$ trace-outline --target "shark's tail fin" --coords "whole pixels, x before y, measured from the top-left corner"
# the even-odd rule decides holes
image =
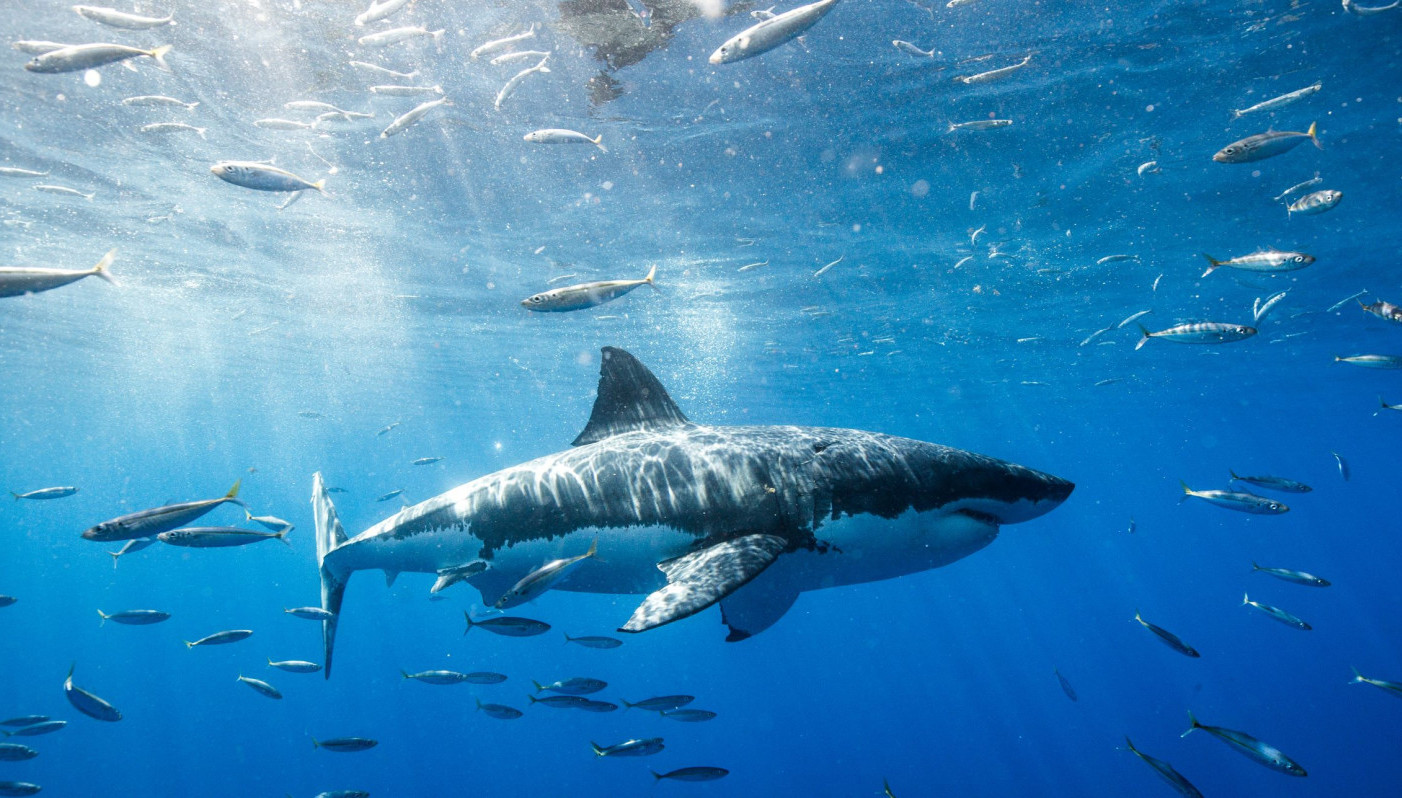
[[[315,526],[317,553],[321,585],[321,607],[333,615],[323,621],[324,667],[325,679],[330,677],[335,637],[346,583],[350,574],[327,565],[327,556],[346,541],[347,537],[339,520],[320,472],[316,472],[313,478],[312,502]]]

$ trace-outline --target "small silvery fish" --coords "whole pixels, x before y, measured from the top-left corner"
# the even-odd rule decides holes
[[[383,502],[398,497],[404,493],[404,488],[393,490],[375,499],[376,502]]]
[[[1228,323],[1212,322],[1196,322],[1180,324],[1160,331],[1152,332],[1140,324],[1141,338],[1134,348],[1139,350],[1152,338],[1159,338],[1177,343],[1204,344],[1227,343],[1244,340],[1256,334],[1257,330],[1252,327]]]
[[[1074,689],[1069,682],[1059,671],[1059,669],[1053,669],[1062,690],[1069,699],[1074,702],[1079,699]]]
[[[299,608],[284,609],[285,613],[300,618],[317,621],[324,621],[336,619],[336,614],[328,611],[319,607],[299,607]]]
[[[115,552],[108,552],[113,558],[113,564],[114,570],[117,568],[119,559],[124,555],[142,550],[154,544],[158,540],[154,537],[149,537],[145,538],[136,538],[127,540],[121,549]]]
[[[171,617],[169,613],[157,610],[141,609],[120,611],[108,614],[99,609],[98,613],[104,623],[109,620],[126,625],[148,625],[162,622],[167,620]]]
[[[587,636],[571,637],[566,632],[565,637],[566,643],[574,643],[588,648],[599,649],[612,649],[617,648],[623,645],[622,641],[615,638],[603,636]]]
[[[592,702],[588,699],[578,696],[562,695],[554,695],[538,698],[533,695],[528,695],[528,699],[532,705],[539,704],[558,709],[585,709]]]
[[[91,202],[94,197],[96,192],[85,193],[77,189],[61,185],[41,184],[30,187],[34,190],[50,194],[61,196],[78,197]]]
[[[713,719],[717,717],[717,713],[707,710],[683,708],[685,709],[666,710],[660,711],[659,715],[666,718],[682,722],[705,722]]]
[[[203,515],[223,503],[232,503],[244,506],[237,496],[241,482],[237,480],[227,494],[221,498],[174,504],[141,511],[103,522],[83,532],[82,537],[89,540],[108,542],[152,537],[183,525]]]
[[[379,741],[369,738],[349,737],[331,739],[322,741],[312,738],[313,747],[335,752],[357,752],[367,750],[376,746]]]
[[[1247,163],[1261,160],[1285,153],[1307,139],[1313,141],[1316,147],[1322,149],[1317,136],[1317,123],[1312,123],[1306,132],[1274,131],[1253,135],[1230,144],[1214,154],[1213,161],[1220,163]]]
[[[173,20],[173,13],[162,18],[148,17],[122,12],[110,7],[98,7],[82,5],[74,5],[73,10],[79,15],[96,22],[113,27],[130,30],[144,30],[171,24]]]
[[[9,727],[22,727],[44,722],[50,720],[50,716],[46,715],[27,715],[15,717],[0,721],[0,726]]]
[[[669,695],[649,698],[638,702],[621,701],[626,708],[637,708],[648,711],[662,712],[676,710],[689,704],[695,700],[695,696],[683,695]]]
[[[607,688],[607,683],[597,679],[585,677],[575,677],[544,685],[532,680],[537,692],[550,691],[558,694],[579,696],[592,694]]]
[[[326,791],[318,794],[313,798],[370,798],[370,794],[368,791],[354,790],[336,790],[332,791]]]
[[[592,741],[590,743],[596,757],[636,757],[653,755],[661,752],[665,747],[663,738],[650,738],[646,739],[632,739],[612,745],[602,746]]]
[[[385,0],[381,2],[372,2],[368,9],[354,19],[355,26],[361,26],[384,19],[393,14],[407,4],[408,0]]]
[[[442,96],[444,92],[440,85],[426,86],[396,85],[376,85],[369,88],[370,92],[385,96],[419,96],[429,94]]]
[[[444,29],[433,31],[428,30],[422,26],[411,26],[386,30],[360,37],[357,41],[360,45],[378,47],[402,42],[419,37],[428,36],[435,40],[439,39],[446,33]]]
[[[221,161],[211,167],[211,172],[222,180],[239,186],[256,190],[274,192],[293,192],[312,189],[324,194],[325,179],[310,182],[286,170],[264,163],[236,161]]]
[[[1368,368],[1381,369],[1402,369],[1402,356],[1386,355],[1375,355],[1335,356],[1334,361]]]
[[[8,732],[6,736],[21,736],[30,737],[46,735],[57,732],[66,727],[68,720],[45,720],[24,726],[12,732]],[[78,688],[74,688],[85,695],[96,698]]]
[[[0,781],[0,795],[9,796],[31,796],[39,793],[42,789],[41,785],[29,782],[13,781]]]
[[[533,143],[558,143],[591,144],[595,146],[602,152],[607,153],[607,149],[602,143],[602,134],[592,138],[583,133],[566,129],[540,129],[527,133],[522,137],[525,141]]]
[[[1387,410],[1402,411],[1402,403],[1392,404],[1387,403],[1380,395],[1379,398],[1380,409]],[[1377,416],[1377,413],[1373,414]]]
[[[1319,587],[1326,587],[1332,585],[1329,581],[1305,572],[1276,568],[1270,568],[1262,567],[1253,561],[1252,566],[1253,572],[1258,571],[1274,576],[1285,581],[1308,586]]]
[[[1305,268],[1315,262],[1315,257],[1304,253],[1266,249],[1246,255],[1220,261],[1203,252],[1203,257],[1209,261],[1209,266],[1202,276],[1206,277],[1218,268],[1227,267],[1261,273],[1275,273],[1293,271]]]
[[[1383,13],[1397,8],[1402,4],[1402,0],[1394,0],[1394,2],[1383,6],[1361,6],[1351,0],[1342,0],[1342,6],[1345,12],[1358,16],[1365,16]]]
[[[244,640],[254,633],[250,630],[228,630],[215,633],[195,641],[184,641],[188,649],[200,646],[228,644]]]
[[[6,607],[14,605],[19,600],[15,597],[6,595],[0,595],[0,607]]]
[[[1322,82],[1318,82],[1310,86],[1290,92],[1256,104],[1244,109],[1234,109],[1232,113],[1234,119],[1249,113],[1274,110],[1286,106],[1320,91],[1322,87]]]
[[[694,766],[674,770],[667,773],[659,773],[651,771],[654,777],[658,782],[664,779],[691,782],[715,781],[728,775],[729,771],[723,768],[707,766]]]
[[[163,532],[157,535],[157,539],[166,544],[190,548],[213,548],[242,546],[274,539],[278,540],[289,546],[286,536],[289,530],[267,533],[232,527],[191,527]]]
[[[469,57],[475,61],[483,55],[503,49],[516,43],[534,37],[537,29],[537,24],[533,22],[526,32],[490,41],[476,47],[469,53]]]
[[[1184,777],[1180,774],[1168,763],[1143,753],[1134,747],[1130,739],[1125,737],[1128,749],[1157,772],[1159,776],[1176,789],[1179,793],[1187,798],[1202,798],[1202,794]]]
[[[237,681],[245,684],[260,694],[272,699],[282,699],[283,697],[279,691],[267,682],[254,678],[238,675]]]
[[[11,177],[40,177],[47,176],[51,173],[47,171],[42,172],[18,167],[7,167],[0,167],[0,176]]]
[[[34,490],[22,494],[11,491],[11,494],[15,500],[25,499],[34,500],[49,500],[67,497],[76,494],[80,488],[68,486],[61,487],[52,487]],[[4,280],[1,276],[0,280]]]
[[[1180,736],[1186,736],[1193,731],[1201,729],[1219,738],[1244,755],[1262,765],[1289,775],[1303,777],[1307,775],[1305,770],[1278,749],[1243,732],[1200,724],[1189,710],[1190,728]]]
[[[1180,502],[1189,497],[1199,498],[1217,506],[1246,513],[1275,515],[1282,514],[1289,511],[1289,507],[1279,502],[1249,493],[1218,490],[1194,491],[1185,483],[1180,482],[1184,496],[1180,498]]]
[[[1336,460],[1337,468],[1342,480],[1346,482],[1350,480],[1351,472],[1348,463],[1341,455],[1336,452],[1331,452],[1331,454]]]
[[[98,43],[67,46],[37,56],[25,65],[26,70],[37,73],[52,74],[87,70],[141,56],[150,57],[163,69],[170,69],[164,58],[172,50],[172,45],[164,45],[150,50],[146,50],[115,44]]]
[[[1308,623],[1290,613],[1273,606],[1254,601],[1249,599],[1249,594],[1244,594],[1243,606],[1250,606],[1264,613],[1270,617],[1286,625],[1304,631],[1313,629]]]
[[[409,80],[418,76],[420,70],[415,70],[411,72],[402,72],[366,62],[353,60],[347,63],[351,66],[380,75],[396,79]]]
[[[520,60],[540,58],[544,58],[552,55],[553,51],[524,50],[506,53],[491,59],[490,64],[495,65],[502,65],[514,62]]]
[[[477,709],[494,718],[504,720],[511,720],[520,718],[524,715],[520,710],[504,705],[487,703],[486,705],[479,699],[476,700]]]
[[[936,55],[933,49],[927,51],[923,50],[916,45],[910,42],[901,40],[893,40],[892,45],[897,49],[908,54],[919,57],[932,58]]]
[[[532,74],[541,73],[549,73],[550,69],[546,65],[549,57],[547,56],[540,61],[536,66],[527,68],[519,72],[507,81],[499,91],[494,102],[495,109],[500,111],[504,102],[512,95],[522,82]]]
[[[116,284],[108,269],[115,258],[116,250],[112,249],[90,270],[70,270],[41,267],[0,267],[0,297],[10,297],[42,292],[70,284],[89,276],[96,276],[109,283]],[[58,498],[78,492],[76,487],[57,487],[36,491],[16,497],[41,499]],[[71,492],[47,495],[46,491],[65,491]]]
[[[1351,684],[1366,683],[1384,690],[1397,697],[1402,697],[1402,684],[1394,682],[1365,677],[1355,668],[1353,668],[1354,676],[1349,682]]]
[[[526,618],[509,616],[489,618],[481,621],[475,621],[468,612],[464,612],[467,624],[464,635],[473,628],[478,627],[498,635],[513,637],[525,637],[538,635],[549,631],[551,627],[546,623]]]
[[[522,301],[521,305],[529,310],[539,312],[570,312],[596,306],[618,298],[645,284],[656,290],[655,280],[656,266],[652,266],[646,277],[640,280],[617,280],[585,283],[554,289],[534,295]]]
[[[64,683],[64,692],[70,703],[82,713],[100,721],[114,722],[122,720],[122,714],[108,702],[93,694],[74,685],[72,677],[75,667],[71,667]]]
[[[555,584],[565,579],[573,568],[583,561],[597,555],[597,537],[584,554],[566,558],[557,559],[547,563],[524,577],[495,602],[495,608],[503,609],[521,605],[534,599],[550,589]]]
[[[137,130],[142,133],[194,132],[202,138],[206,138],[207,128],[198,127],[181,122],[159,122],[143,125]]]
[[[1307,493],[1313,491],[1309,485],[1295,480],[1267,475],[1259,476],[1245,476],[1237,475],[1234,471],[1228,470],[1232,481],[1246,482],[1256,486],[1283,492],[1296,493]]]
[[[448,670],[431,670],[412,674],[401,670],[402,677],[407,680],[413,680],[433,685],[450,685],[459,684],[467,681],[467,675],[459,672]]]
[[[272,661],[269,657],[268,665],[283,671],[302,674],[319,672],[322,669],[320,664],[307,661],[298,661],[294,660],[284,661]]]
[[[197,102],[185,102],[173,97],[161,95],[142,95],[124,98],[121,102],[122,105],[132,107],[181,107],[187,110],[192,110],[201,103]]]
[[[1032,57],[1030,52],[1021,62],[1008,66],[972,75],[955,77],[956,81],[967,85],[990,82],[1007,76],[1021,69],[1029,64]]]
[[[1367,312],[1385,320],[1400,323],[1402,323],[1402,307],[1385,301],[1380,301],[1370,304],[1359,302],[1360,307]]]
[[[1193,658],[1199,658],[1201,654],[1172,633],[1156,625],[1145,621],[1137,611],[1134,620],[1153,633],[1172,649],[1186,656]]]
[[[446,105],[451,105],[452,101],[447,98],[439,98],[422,104],[407,112],[396,119],[380,133],[380,139],[386,139],[406,129],[435,108]]]
[[[403,422],[397,421],[389,424],[385,427],[379,430],[376,434],[378,436],[382,436],[386,434],[401,425]]]
[[[265,118],[253,121],[254,126],[263,129],[286,131],[299,130],[314,130],[317,124],[279,118]]]
[[[801,6],[759,22],[726,41],[710,55],[708,61],[713,65],[731,63],[762,54],[802,35],[824,17],[837,4],[837,0],[820,0],[813,3]]]
[[[493,672],[472,672],[465,675],[465,681],[472,684],[487,685],[500,684],[508,679],[507,675]]]
[[[274,531],[281,531],[290,532],[295,528],[294,525],[287,521],[271,515],[263,516],[253,516],[246,509],[246,520],[255,522],[268,529]]]
[[[442,461],[444,457],[425,457],[414,460],[411,464],[416,466],[429,465]]]
[[[24,745],[15,743],[0,743],[0,761],[24,761],[36,757],[39,753],[34,749]]]
[[[452,585],[484,572],[489,569],[489,564],[482,560],[475,560],[465,564],[444,569],[437,572],[437,579],[429,591],[435,594]]]
[[[954,132],[970,130],[975,131],[979,131],[990,130],[1010,126],[1013,124],[1012,120],[1004,119],[987,119],[958,123],[950,123],[947,132]]]
[[[1308,194],[1287,205],[1287,211],[1291,214],[1313,215],[1325,212],[1337,206],[1343,195],[1341,191],[1335,190],[1323,190]]]

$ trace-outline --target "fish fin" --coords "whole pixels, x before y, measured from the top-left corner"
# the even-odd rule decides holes
[[[237,498],[241,483],[241,479],[238,479],[226,494],[224,498],[229,499]]]
[[[323,195],[327,195],[327,192],[325,190],[325,180],[324,178],[311,184],[311,188],[316,190]]]
[[[655,283],[656,266],[653,264],[643,281],[651,287],[655,291],[659,290]]]
[[[696,614],[730,595],[756,577],[772,564],[786,546],[784,539],[773,535],[753,534],[720,543],[663,563],[658,566],[667,576],[668,584],[646,597],[619,632],[642,632]]]
[[[476,707],[480,712],[483,706],[480,697],[475,697]]]
[[[194,647],[195,643],[191,641],[182,641],[187,647],[187,649],[191,649]]]
[[[113,565],[115,571],[117,569],[119,560],[121,555],[120,551],[116,552],[106,552],[113,557]]]
[[[1252,566],[1253,572],[1259,570],[1261,570],[1260,566],[1254,561],[1252,561]]]
[[[1126,744],[1129,751],[1137,754],[1138,753],[1137,749],[1133,746],[1132,741],[1126,735],[1125,740]]]
[[[279,532],[275,533],[274,537],[291,549],[291,545],[287,538],[288,533],[292,530],[291,526]]]
[[[1319,140],[1317,133],[1317,122],[1312,122],[1306,133],[1306,134],[1318,149],[1323,149],[1321,142]]]
[[[466,627],[463,633],[465,636],[475,624],[475,623],[469,611],[464,611],[464,615],[466,622]]]
[[[315,748],[319,748],[320,744],[314,736],[311,740],[314,747]]]
[[[20,498],[20,495],[17,493],[11,490],[11,494],[17,502]]]
[[[1138,324],[1139,328],[1141,331],[1141,338],[1136,344],[1135,351],[1137,351],[1143,347],[1150,339],[1152,337],[1152,333],[1142,324]]]
[[[596,757],[603,757],[605,754],[604,750],[595,742],[591,740],[590,745],[593,750]]]
[[[384,574],[386,582],[386,587],[392,587],[400,573],[398,570],[384,569]]]
[[[1180,504],[1193,494],[1192,490],[1185,481],[1180,480],[1180,484],[1182,488],[1183,496],[1178,499]]]
[[[407,671],[401,669],[401,673],[403,678],[407,680],[411,678],[411,677],[407,672]]]
[[[1188,716],[1190,723],[1190,728],[1181,734],[1180,737],[1185,737],[1196,729],[1202,728],[1201,725],[1197,720],[1191,710],[1188,711]]]
[[[337,548],[346,542],[347,538],[328,493],[321,472],[316,472],[313,477],[312,502],[321,588],[321,607],[334,615],[322,621],[323,641],[325,659],[324,678],[329,680],[335,639],[344,592],[350,573],[333,567],[327,563],[327,557]]]
[[[1234,470],[1230,469],[1229,468],[1229,472],[1231,479],[1230,481],[1240,480],[1241,478],[1235,474]]]
[[[600,441],[621,433],[642,430],[657,430],[689,424],[688,420],[670,397],[658,379],[630,353],[614,347],[603,347],[599,383],[595,402],[588,424],[571,445],[579,446]]]
[[[159,67],[170,72],[170,68],[164,57],[172,50],[173,45],[162,45],[152,50],[148,53],[156,62]]]
[[[1223,262],[1212,257],[1212,256],[1205,253],[1200,254],[1209,261],[1209,267],[1203,272],[1202,277],[1206,277],[1218,268],[1222,266]]]
[[[602,144],[602,134],[597,135],[591,142],[602,152],[607,153],[608,151],[607,147]]]
[[[531,682],[536,688],[536,692],[540,692],[544,690],[544,686],[537,681],[532,679]]]
[[[531,704],[538,703],[539,699],[537,699],[534,695],[528,694],[528,699]]]
[[[444,35],[446,31],[445,29],[438,29],[440,30],[430,32],[430,36],[436,40],[441,39]]]
[[[729,631],[725,642],[739,642],[765,630],[778,621],[795,604],[799,594],[797,590],[764,590],[761,585],[756,584],[741,592],[737,592],[721,600],[722,621]]]
[[[93,268],[93,274],[98,277],[114,285],[119,285],[109,271],[110,266],[114,260],[117,250],[114,248],[106,253]]]
[[[1366,680],[1357,669],[1356,667],[1350,666],[1355,676],[1348,682],[1349,684],[1362,683]]]
[[[104,613],[102,610],[98,609],[97,612],[101,619],[100,623],[100,627],[105,626],[105,622],[110,616]]]
[[[1243,606],[1250,604],[1249,595],[1248,593],[1244,593]]]

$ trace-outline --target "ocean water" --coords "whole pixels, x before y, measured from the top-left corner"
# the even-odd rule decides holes
[[[0,177],[0,264],[87,268],[114,247],[116,287],[94,280],[0,302],[0,489],[79,486],[70,499],[0,503],[0,592],[19,600],[0,610],[0,717],[42,713],[71,721],[26,762],[0,762],[0,779],[41,783],[45,795],[306,796],[353,788],[377,795],[879,795],[885,778],[896,796],[1144,796],[1172,794],[1123,742],[1170,762],[1207,796],[1394,795],[1400,774],[1394,739],[1402,703],[1350,675],[1402,681],[1396,450],[1402,377],[1336,363],[1335,355],[1402,354],[1402,330],[1341,299],[1402,301],[1397,217],[1402,9],[1360,17],[1332,2],[938,3],[844,0],[801,40],[736,64],[708,65],[709,52],[754,21],[739,4],[653,6],[651,29],[626,16],[625,3],[419,2],[365,29],[351,23],[364,6],[343,0],[222,0],[123,9],[176,15],[177,25],[135,32],[100,26],[55,0],[21,0],[0,21],[5,39],[173,45],[167,73],[145,59],[57,76],[24,71],[29,55],[8,50],[0,75],[0,165],[51,172],[43,178]],[[710,424],[807,424],[875,430],[983,452],[1075,481],[1068,502],[951,566],[883,582],[807,592],[773,629],[729,645],[715,608],[600,652],[565,644],[560,634],[611,634],[640,598],[553,591],[517,612],[554,625],[551,635],[516,640],[461,630],[483,599],[465,584],[428,601],[431,574],[357,575],[345,596],[333,679],[276,672],[265,659],[322,659],[318,625],[282,613],[319,600],[309,495],[314,471],[348,492],[333,497],[352,536],[398,510],[400,498],[414,504],[484,474],[565,448],[589,418],[603,345],[625,348],[650,367],[693,421]],[[79,533],[104,519],[165,503],[221,496],[236,479],[250,508],[294,522],[288,541],[215,551],[156,546],[119,560]],[[718,718],[686,725],[636,710],[597,715],[526,706],[531,683],[579,675],[608,680],[607,700],[686,692]],[[1280,517],[1238,514],[1183,497],[1180,485],[1221,490],[1232,470],[1309,482]],[[1186,321],[1252,322],[1253,300],[1287,292],[1248,341],[1209,347],[1139,340],[1135,324],[1086,338],[1140,310],[1153,331]],[[386,140],[378,132],[421,99],[374,96],[352,59],[419,73],[454,102]],[[656,264],[658,285],[586,311],[535,315],[518,302],[557,283],[640,278]],[[328,188],[294,203],[219,181],[208,167],[223,160],[269,160]],[[550,63],[495,109],[496,92],[529,61],[495,67],[470,51],[533,24]],[[1275,744],[1310,771],[1302,780],[1264,769],[1201,731],[1182,739],[1188,713]],[[1214,164],[1218,148],[1266,129],[1303,130],[1317,120],[1321,141],[1254,164]],[[254,127],[293,100],[320,100],[376,118],[292,132]],[[1315,264],[1281,276],[1203,267],[1265,246],[1311,253]],[[1291,217],[1273,196],[1316,175],[1345,198],[1328,214]],[[74,711],[61,692],[70,664],[77,684],[116,704],[124,720],[101,724]],[[399,675],[432,668],[502,671],[504,685],[433,687]],[[666,751],[644,759],[595,759],[588,742],[664,736]],[[605,147],[530,145],[521,136],[543,126],[600,134]],[[166,609],[172,620],[146,628],[100,623],[95,610]],[[655,783],[650,773],[701,764],[732,771],[715,783]],[[374,49],[356,37],[402,24],[445,34]],[[1332,587],[1305,588],[1251,572],[1251,562],[1321,574]],[[1314,629],[1298,632],[1240,605],[1242,593],[1304,617]],[[1132,621],[1137,609],[1203,653],[1186,659]],[[179,642],[231,627],[256,631],[246,642],[190,651]],[[1319,93],[1273,112],[1230,112],[1318,82]],[[317,751],[311,740],[349,735],[379,739],[371,752]],[[192,110],[122,106],[121,98],[152,93],[200,103]],[[507,723],[475,711],[475,697],[527,710]],[[273,702],[236,683],[239,674],[270,680],[286,697]],[[953,80],[1022,61],[1025,68],[986,84]],[[1010,118],[1004,129],[949,132],[950,123]],[[183,121],[207,132],[141,133],[142,124]],[[627,31],[643,46],[598,45],[600,31]],[[93,192],[92,200],[36,192],[36,182]],[[204,522],[242,524],[237,507],[219,507]],[[899,38],[936,53],[921,59],[891,46]]]

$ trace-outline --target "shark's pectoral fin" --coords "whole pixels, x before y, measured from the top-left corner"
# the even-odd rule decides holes
[[[782,538],[770,535],[755,534],[723,542],[657,565],[666,575],[669,584],[646,597],[619,632],[642,632],[690,616],[715,604],[749,582],[771,565],[787,544]]]
[[[752,584],[744,590],[726,597],[721,601],[722,621],[730,629],[725,641],[734,642],[744,640],[767,629],[775,623],[793,606],[799,595],[798,590],[786,589],[763,589],[757,584]]]

